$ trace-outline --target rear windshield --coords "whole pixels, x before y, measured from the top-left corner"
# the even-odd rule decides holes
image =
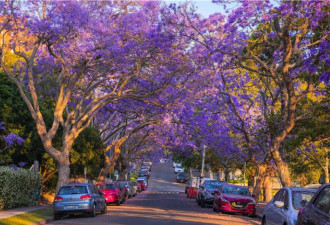
[[[59,195],[64,195],[79,194],[83,194],[87,193],[87,190],[85,186],[68,186],[66,187],[62,187],[59,192]]]
[[[182,169],[183,167],[181,165],[177,165],[176,168]]]
[[[115,190],[116,188],[114,184],[104,184],[102,185],[98,185],[98,188],[101,190],[107,190],[105,189]]]
[[[227,194],[233,194],[238,195],[251,196],[251,195],[248,189],[244,187],[234,186],[224,186],[222,190],[222,193]]]
[[[314,194],[314,192],[293,192],[292,198],[293,206],[296,210],[298,210],[305,207],[309,201],[310,201]]]

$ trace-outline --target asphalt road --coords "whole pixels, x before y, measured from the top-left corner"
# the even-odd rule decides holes
[[[67,217],[49,224],[61,224],[88,225],[92,224],[97,225],[109,224],[114,225],[228,225],[253,225],[262,224],[259,218],[251,218],[239,215],[223,214],[217,214],[213,212],[211,208],[201,208],[197,206],[194,199],[187,199],[184,193],[184,184],[179,184],[175,182],[176,175],[174,173],[171,162],[158,163],[153,166],[151,176],[149,180],[149,186],[147,190],[128,200],[120,206],[108,206],[108,212],[104,215],[99,215],[94,218],[83,216],[84,215]]]

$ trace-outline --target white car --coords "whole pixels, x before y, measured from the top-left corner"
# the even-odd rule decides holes
[[[175,162],[173,160],[173,167],[174,169],[177,165],[181,165],[181,163]]]
[[[263,213],[262,225],[280,225],[284,224],[289,225],[295,225],[297,221],[298,211],[305,207],[316,191],[316,189],[311,189],[292,187],[285,187],[280,190],[277,193],[274,197],[266,206]]]
[[[180,172],[184,172],[184,169],[181,164],[176,164],[175,168],[175,172],[174,170],[175,174],[176,174]]]

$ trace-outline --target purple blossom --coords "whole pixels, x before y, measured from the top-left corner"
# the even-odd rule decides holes
[[[25,141],[24,139],[18,136],[14,133],[13,132],[7,135],[8,136],[3,136],[3,138],[7,146],[12,147],[16,142],[18,145],[22,145]]]

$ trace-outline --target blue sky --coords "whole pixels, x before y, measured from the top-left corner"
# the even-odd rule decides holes
[[[204,17],[208,17],[210,15],[217,12],[225,13],[225,12],[222,6],[212,3],[212,0],[192,0],[192,2],[194,2],[197,7],[197,12],[204,16]],[[167,3],[181,3],[185,2],[185,0],[163,0]]]

